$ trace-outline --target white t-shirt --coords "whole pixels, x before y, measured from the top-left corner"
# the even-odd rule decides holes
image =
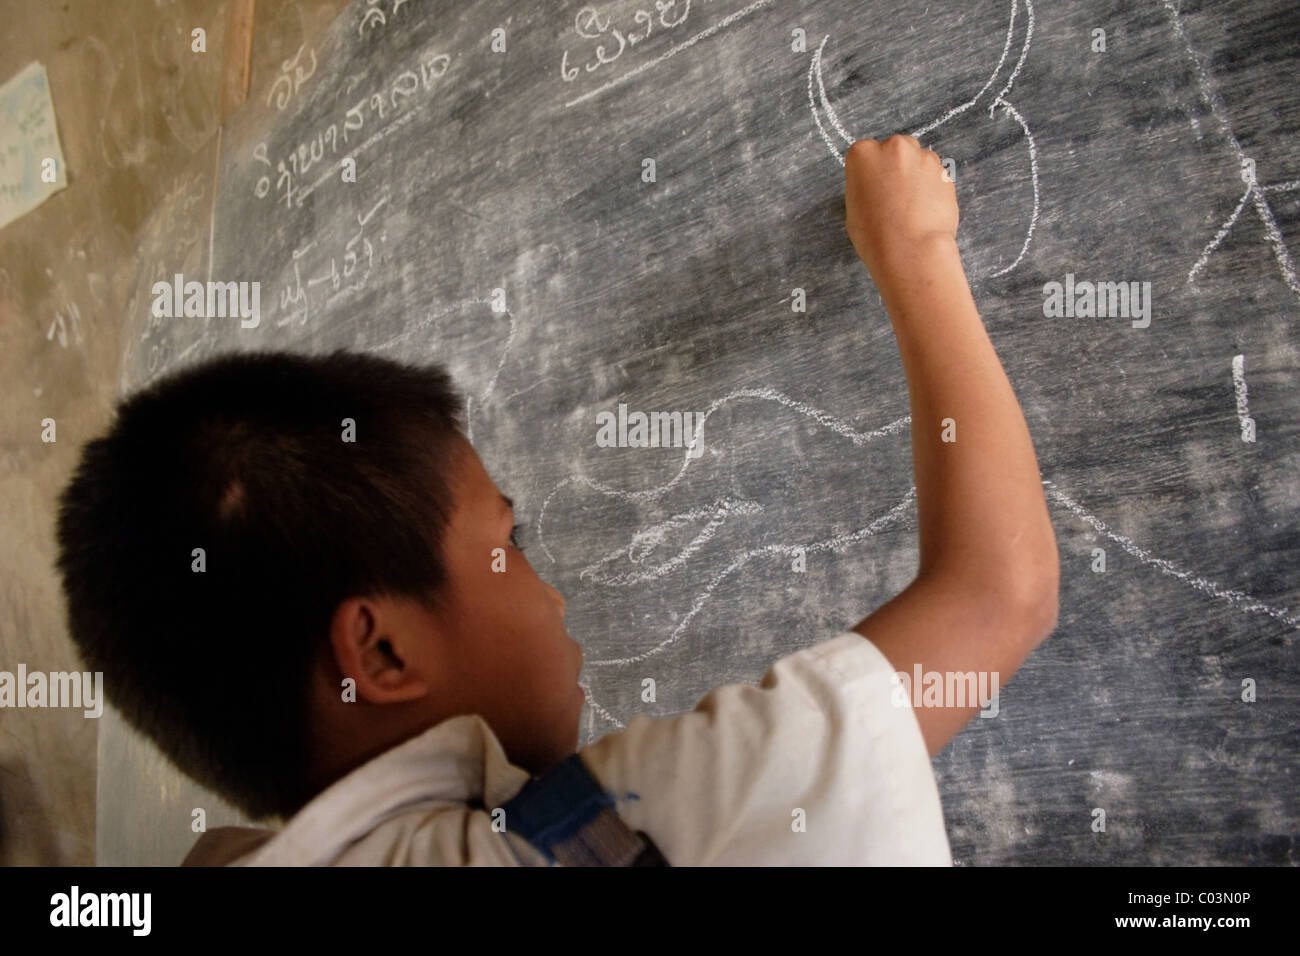
[[[650,836],[671,865],[952,865],[938,790],[914,712],[891,695],[893,667],[872,643],[851,631],[778,660],[757,685],[725,685],[707,694],[692,711],[672,717],[640,717],[578,752],[593,775],[615,799],[618,813],[629,826]],[[546,865],[542,856],[518,836],[493,830],[491,810],[512,798],[530,777],[527,771],[511,764],[488,724],[478,715],[462,715],[442,722],[366,763],[320,793],[278,832],[228,827],[205,834],[186,860],[186,864],[281,865]]]

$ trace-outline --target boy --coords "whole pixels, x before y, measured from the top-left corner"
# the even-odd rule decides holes
[[[515,831],[501,809],[531,778],[572,757],[579,737],[581,648],[563,630],[564,599],[536,575],[514,541],[512,509],[458,429],[459,403],[442,371],[398,366],[367,355],[235,355],[167,379],[125,402],[110,434],[90,444],[62,502],[58,543],[73,636],[117,707],[184,770],[252,815],[287,818],[280,831],[228,828],[203,835],[185,862],[192,864],[543,864],[552,859]],[[719,687],[687,715],[642,719],[580,751],[578,758],[626,824],[674,864],[952,863],[929,759],[975,714],[981,700],[913,710],[890,679],[895,672],[993,672],[1004,682],[1056,624],[1057,551],[1027,427],[971,299],[956,244],[957,199],[937,157],[908,136],[855,142],[846,157],[847,233],[877,284],[894,327],[909,386],[921,558],[914,582],[848,632],[777,661],[760,684]],[[356,441],[340,440],[349,418]]]

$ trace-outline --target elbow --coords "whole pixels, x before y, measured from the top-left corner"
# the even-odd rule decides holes
[[[998,629],[1027,653],[1048,637],[1057,627],[1059,610],[1059,559],[1053,537],[1049,545],[1020,551],[1010,560],[986,559],[978,575],[973,580],[989,619],[997,622]]]
[[[1058,625],[1059,617],[1059,578],[1053,577],[1049,584],[1044,585],[1041,593],[1031,610],[1029,618],[1031,634],[1036,646],[1052,634]]]
[[[1013,573],[1003,579],[1010,582],[1007,594],[1011,609],[1031,647],[1035,647],[1053,633],[1058,624],[1060,567],[1059,551],[1053,527],[1049,521],[1045,521],[1038,533],[1026,536],[1027,549],[1011,565]]]
[[[1059,617],[1059,560],[1055,547],[1032,563],[1025,566],[1007,577],[1008,584],[1003,592],[1002,600],[1031,646],[1036,646],[1053,633],[1057,626]]]

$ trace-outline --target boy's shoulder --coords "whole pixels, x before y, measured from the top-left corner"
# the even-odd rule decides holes
[[[898,694],[895,669],[871,641],[850,630],[776,660],[757,684],[722,685],[704,696],[692,711],[667,718],[635,717],[622,732],[608,735],[581,751],[593,774],[618,801],[617,808],[627,825],[648,834],[672,865],[952,865],[939,793],[919,724],[905,696]]]

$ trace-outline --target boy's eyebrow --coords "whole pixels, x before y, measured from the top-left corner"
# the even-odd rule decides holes
[[[500,498],[504,505],[506,510],[513,511],[513,500],[503,493],[500,493]]]

